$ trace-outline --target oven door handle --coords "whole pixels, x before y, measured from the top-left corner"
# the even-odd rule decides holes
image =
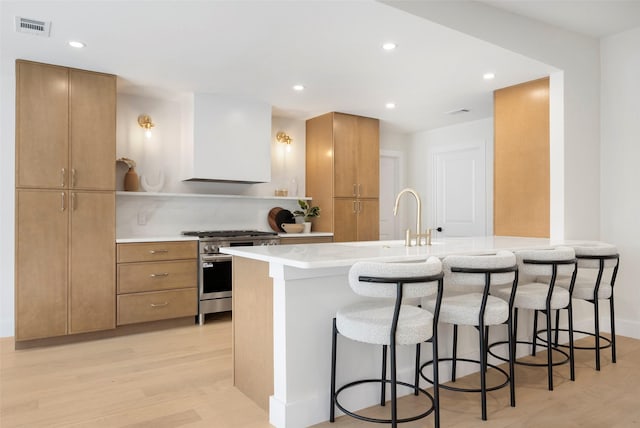
[[[214,255],[208,256],[203,255],[201,258],[202,262],[225,262],[230,261],[232,260],[232,256],[223,255],[225,256],[218,255]]]

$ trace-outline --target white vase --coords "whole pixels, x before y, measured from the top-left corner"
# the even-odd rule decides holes
[[[303,233],[310,233],[311,231],[311,227],[312,223],[310,222],[303,222],[304,226]]]

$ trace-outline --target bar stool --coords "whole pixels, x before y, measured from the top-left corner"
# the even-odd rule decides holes
[[[510,385],[510,406],[515,406],[514,370],[515,348],[511,314],[518,276],[518,271],[515,254],[508,251],[500,251],[493,255],[464,256],[460,255],[446,256],[443,261],[443,268],[445,276],[445,293],[440,306],[440,322],[453,324],[453,352],[451,358],[440,358],[439,362],[452,361],[452,382],[456,381],[456,367],[457,361],[472,362],[480,365],[480,388],[463,388],[444,384],[439,387],[460,392],[480,392],[482,420],[487,420],[487,392]],[[506,324],[508,328],[509,354],[509,373],[487,362],[488,342],[488,326]],[[475,326],[479,334],[479,360],[475,360],[457,357],[457,333],[458,325]],[[494,386],[486,386],[486,373],[489,367],[500,372],[506,377],[504,383]],[[490,295],[490,291],[494,286],[506,285],[511,292],[511,298],[507,301]],[[435,370],[438,359],[421,365],[420,375],[428,382],[435,385],[436,379],[431,380],[422,372],[426,366],[433,365]],[[430,311],[438,304],[431,298],[422,298],[422,306]]]
[[[534,278],[529,282],[518,284],[515,296],[514,307],[514,335],[516,344],[525,344],[532,345],[532,357],[536,352],[536,332],[531,341],[517,341],[517,321],[518,309],[529,309],[534,310],[534,331],[537,331],[537,317],[539,311],[546,315],[546,325],[547,339],[545,345],[540,345],[547,348],[547,359],[545,363],[537,363],[515,360],[516,364],[547,367],[548,377],[548,389],[553,391],[553,366],[569,363],[571,381],[575,380],[574,350],[573,341],[573,321],[571,301],[571,295],[575,281],[577,264],[573,248],[567,247],[558,247],[554,249],[528,250],[516,252],[521,277]],[[566,309],[568,314],[569,336],[569,354],[557,348],[549,345],[553,343],[551,339],[552,330],[551,321],[551,310]],[[493,293],[506,301],[511,298],[511,290],[505,289],[499,289]],[[556,283],[558,276],[570,277],[568,288],[556,287]],[[489,354],[503,361],[507,361],[504,357],[497,355],[490,349],[495,346],[506,342],[495,342],[489,346]],[[552,350],[561,354],[566,358],[560,361],[554,362],[552,356]]]
[[[586,335],[594,337],[595,346],[573,346],[578,350],[595,350],[596,370],[600,370],[600,349],[611,348],[612,358],[612,363],[616,363],[615,323],[614,310],[614,297],[613,290],[619,265],[619,256],[616,246],[604,243],[596,243],[592,245],[573,246],[576,255],[578,270],[571,298],[582,300],[594,305],[594,333],[578,330],[573,331]],[[610,309],[610,323],[611,339],[600,334],[599,310],[599,300],[608,300]],[[566,347],[566,345],[558,344],[558,331],[567,331],[567,329],[559,329],[559,312],[556,312],[556,325],[555,346]],[[571,282],[567,279],[558,281],[558,285],[564,288],[569,288]],[[608,281],[605,277],[605,269],[607,269]],[[606,343],[601,347],[600,340]],[[541,337],[537,339],[544,341]]]
[[[350,416],[364,421],[391,424],[394,428],[399,423],[417,420],[435,412],[435,428],[439,427],[438,389],[436,383],[432,395],[418,385],[417,363],[415,369],[416,381],[414,385],[396,380],[396,345],[416,345],[417,350],[421,343],[432,338],[433,352],[437,356],[437,325],[439,305],[442,296],[443,282],[442,263],[437,257],[430,257],[425,263],[389,263],[359,262],[353,265],[349,273],[349,284],[355,293],[362,296],[377,298],[381,301],[369,300],[353,304],[339,310],[333,320],[331,375],[330,420],[334,423],[336,407]],[[348,383],[336,390],[336,369],[337,333],[351,340],[383,346],[382,377],[374,379],[363,379]],[[381,387],[381,406],[385,406],[385,394],[386,384],[390,384],[391,396],[391,419],[379,419],[366,417],[346,409],[338,400],[339,395],[343,390],[365,383],[379,383]],[[424,394],[428,399],[430,405],[425,412],[411,417],[399,418],[397,412],[397,384],[413,389],[415,395]],[[437,303],[433,312],[411,305],[403,304],[403,298],[419,298],[435,294]],[[386,346],[390,346],[390,379],[386,379]],[[395,302],[390,302],[388,298],[395,298]]]

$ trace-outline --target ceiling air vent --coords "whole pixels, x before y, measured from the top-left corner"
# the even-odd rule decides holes
[[[50,33],[50,29],[51,21],[48,22],[31,19],[20,17],[16,17],[15,22],[16,27],[16,31],[24,33],[33,34],[45,37],[49,37]]]
[[[466,113],[470,112],[470,110],[466,108],[459,108],[461,109],[457,109],[445,112],[446,115],[453,115],[457,114]]]

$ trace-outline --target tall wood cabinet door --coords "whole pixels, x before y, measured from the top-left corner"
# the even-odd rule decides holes
[[[334,237],[334,242],[348,242],[357,240],[357,224],[356,219],[357,201],[352,198],[334,198],[334,225],[333,229]]]
[[[358,201],[357,226],[357,241],[366,241],[379,240],[379,199],[363,199]]]
[[[53,190],[16,190],[16,223],[15,304],[15,340],[26,340],[65,335],[67,331],[67,290],[68,254],[67,250],[69,217],[68,212],[68,192]]]
[[[16,61],[16,187],[63,188],[68,186],[68,68],[23,61]]]
[[[358,173],[357,186],[357,196],[360,198],[379,198],[379,184],[380,180],[379,175],[380,150],[379,145],[379,120],[362,117],[358,117],[358,155],[356,164]]]
[[[72,192],[70,204],[71,216],[70,243],[70,274],[69,297],[70,306],[69,315],[69,333],[76,333],[116,328],[116,319],[115,242],[115,196],[113,192]]]
[[[334,113],[333,133],[334,177],[334,197],[340,197],[355,198],[357,191],[357,167],[356,169],[357,157],[358,129],[356,116]]]
[[[116,108],[116,77],[111,75],[71,69],[69,73],[70,119],[69,125],[71,149],[70,160],[71,174],[70,179],[72,188],[79,189],[102,190],[115,190],[115,156]]]

